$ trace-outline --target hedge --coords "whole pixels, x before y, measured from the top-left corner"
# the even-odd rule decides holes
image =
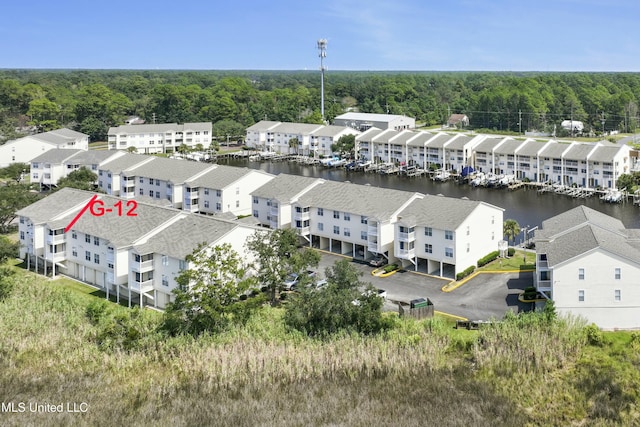
[[[477,267],[481,267],[498,258],[500,254],[500,251],[494,251],[485,256],[477,261]]]
[[[468,276],[475,271],[476,266],[471,266],[456,275],[456,280],[460,280]]]

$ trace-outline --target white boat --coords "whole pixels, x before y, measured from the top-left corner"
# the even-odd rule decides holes
[[[433,177],[433,180],[437,181],[441,181],[441,182],[445,181],[449,179],[451,175],[450,172],[441,169],[441,170],[436,171],[436,172]]]
[[[478,172],[475,176],[470,182],[472,186],[476,187],[481,186],[485,186],[486,184],[486,175],[482,172]]]

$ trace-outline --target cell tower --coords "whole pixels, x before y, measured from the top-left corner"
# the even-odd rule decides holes
[[[319,51],[320,62],[321,80],[321,114],[323,122],[325,121],[324,100],[324,74],[325,70],[324,63],[324,59],[326,56],[326,51],[327,39],[319,39],[317,42],[317,47]]]

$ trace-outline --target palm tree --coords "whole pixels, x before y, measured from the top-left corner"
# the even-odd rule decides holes
[[[289,140],[289,145],[290,149],[293,148],[295,149],[296,154],[299,154],[299,142],[298,138],[294,137]]]
[[[512,219],[508,219],[504,221],[503,228],[503,232],[505,236],[507,236],[509,242],[511,243],[516,236],[520,233],[520,227],[517,221],[516,221]]]

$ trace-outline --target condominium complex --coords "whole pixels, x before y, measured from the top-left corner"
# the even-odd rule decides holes
[[[149,154],[173,152],[183,144],[191,148],[201,144],[207,150],[212,142],[212,122],[202,122],[200,123],[190,123],[178,124],[174,123],[126,125],[108,128],[108,149],[113,150],[126,150],[133,147],[139,153]]]
[[[30,163],[33,159],[50,150],[57,149],[88,150],[89,136],[85,134],[68,129],[64,128],[56,130],[28,136],[10,141],[0,146],[0,169],[14,163]]]

